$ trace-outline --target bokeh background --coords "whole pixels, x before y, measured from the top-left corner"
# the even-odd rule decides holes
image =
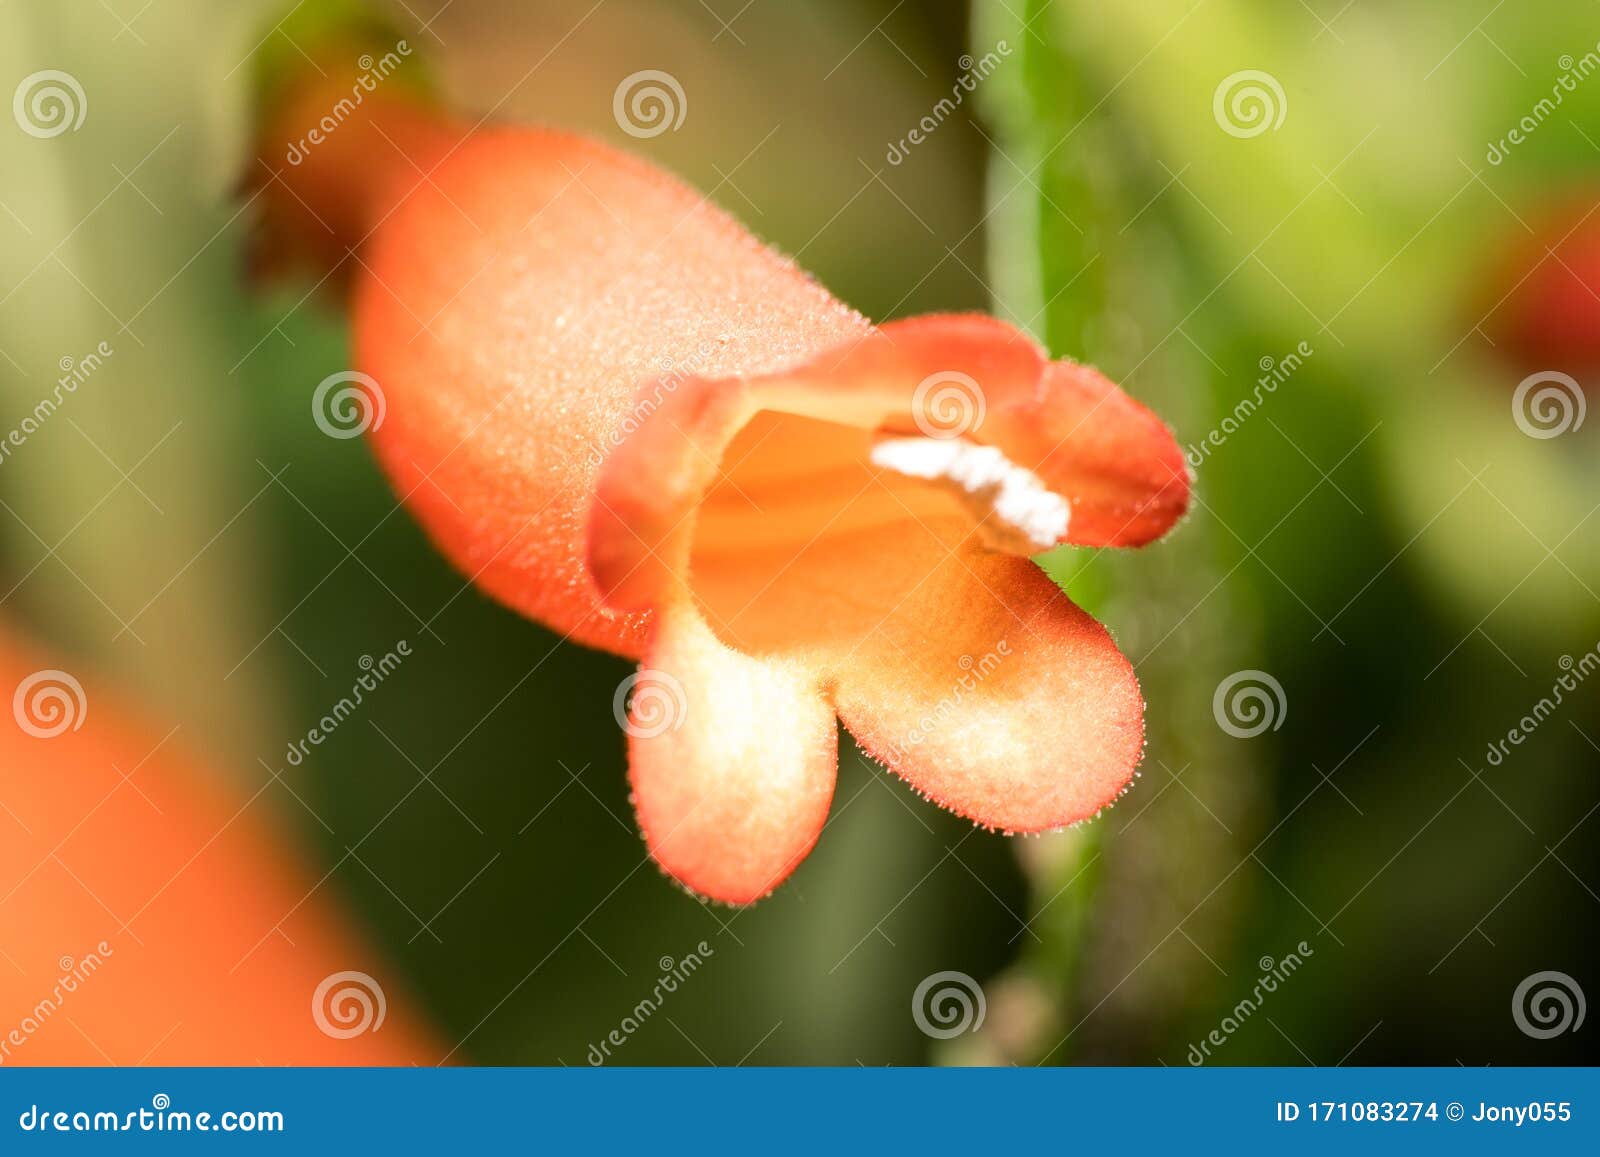
[[[1600,79],[1583,71],[1600,38],[1593,5],[1261,0],[867,0],[400,0],[386,8],[451,101],[471,114],[576,127],[675,169],[870,317],[979,308],[1026,326],[1057,354],[1093,362],[1165,416],[1198,457],[1197,509],[1167,541],[1128,556],[1066,549],[1042,560],[1136,661],[1149,703],[1150,746],[1136,787],[1096,823],[1046,838],[1006,840],[932,808],[845,743],[833,816],[818,848],[776,896],[743,911],[702,904],[650,866],[632,820],[613,697],[627,664],[568,644],[485,600],[429,548],[359,442],[327,438],[311,418],[312,389],[349,362],[339,300],[326,286],[251,287],[243,277],[252,99],[263,59],[292,53],[296,17],[281,0],[14,0],[0,8],[0,89],[47,67],[71,73],[88,100],[80,127],[45,139],[0,120],[0,426],[12,428],[102,341],[111,350],[55,416],[0,463],[0,615],[132,698],[257,797],[390,974],[402,979],[459,1063],[576,1064],[653,989],[661,961],[710,946],[705,965],[612,1058],[623,1064],[1185,1063],[1268,971],[1298,952],[1300,968],[1210,1050],[1207,1064],[1570,1063],[1592,1057],[1593,1024],[1540,1040],[1519,1029],[1512,993],[1541,970],[1600,993],[1592,931],[1600,906],[1600,676],[1583,683],[1500,761],[1487,753],[1600,638],[1600,417],[1534,438],[1514,391],[1539,370],[1600,382],[1600,358],[1507,339],[1508,297],[1531,269],[1569,273],[1567,306],[1600,319],[1600,263],[1562,249],[1600,203]],[[680,128],[644,140],[623,132],[612,112],[621,79],[646,68],[673,74],[688,102]],[[984,995],[983,1025],[945,1040],[919,1029],[912,994],[938,971],[965,972]],[[414,653],[329,742],[292,767],[285,749],[399,639]],[[1282,688],[1266,730],[1221,725],[1213,696],[1232,675],[1253,670]],[[1217,101],[1248,70],[1267,107]],[[1535,117],[1497,162],[1490,146]],[[925,140],[890,155],[929,116]]]

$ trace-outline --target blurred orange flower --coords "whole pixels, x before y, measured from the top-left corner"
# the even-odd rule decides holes
[[[443,1052],[408,1009],[400,986],[340,921],[321,886],[294,867],[298,858],[259,819],[269,782],[247,797],[180,754],[180,737],[135,725],[107,693],[0,634],[0,687],[11,713],[0,726],[0,830],[0,957],[0,1064],[38,1065],[379,1064],[435,1063]]]

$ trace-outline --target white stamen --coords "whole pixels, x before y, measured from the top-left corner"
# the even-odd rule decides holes
[[[999,449],[958,438],[892,437],[877,441],[869,454],[874,464],[910,477],[947,485],[955,489],[977,515],[985,529],[1000,539],[1003,545],[1024,545],[1029,553],[1050,548],[1066,533],[1070,518],[1070,506],[1066,499],[1052,492],[1036,474],[1011,462]]]

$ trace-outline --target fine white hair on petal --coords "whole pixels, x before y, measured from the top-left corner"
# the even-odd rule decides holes
[[[1033,472],[1010,461],[998,448],[961,439],[938,439],[923,437],[887,437],[873,444],[871,462],[905,476],[949,485],[957,489],[982,519],[991,516],[1040,551],[1056,544],[1066,532],[1070,519],[1069,501],[1054,492]]]

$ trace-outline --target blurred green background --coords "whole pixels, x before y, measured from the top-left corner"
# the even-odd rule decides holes
[[[10,429],[102,341],[111,349],[61,410],[0,463],[0,585],[5,615],[127,686],[252,788],[285,771],[262,799],[299,838],[311,868],[406,978],[460,1062],[576,1064],[652,990],[661,958],[714,948],[706,966],[613,1056],[621,1064],[1190,1063],[1190,1052],[1292,951],[1305,963],[1210,1053],[1210,1063],[1564,1063],[1586,1059],[1594,1026],[1541,1041],[1517,1029],[1511,994],[1527,975],[1556,969],[1598,993],[1592,931],[1600,905],[1600,677],[1585,683],[1498,765],[1485,754],[1600,637],[1600,417],[1553,439],[1526,437],[1512,415],[1513,390],[1534,368],[1596,380],[1594,365],[1514,365],[1490,340],[1499,253],[1528,239],[1554,196],[1600,205],[1600,79],[1583,77],[1499,164],[1486,153],[1598,45],[1600,12],[1574,3],[976,0],[404,1],[387,9],[463,110],[587,130],[681,173],[869,317],[980,308],[1026,326],[1057,354],[1094,362],[1198,446],[1273,372],[1284,376],[1199,464],[1197,509],[1172,537],[1132,555],[1064,550],[1043,561],[1111,629],[1138,667],[1149,704],[1150,746],[1136,787],[1096,823],[1045,839],[1005,840],[936,810],[844,744],[834,816],[816,851],[775,897],[744,911],[698,903],[649,866],[633,822],[612,698],[627,664],[568,645],[483,599],[428,547],[359,442],[326,438],[311,420],[311,390],[349,362],[338,301],[308,284],[255,293],[241,278],[252,77],[263,53],[284,51],[284,2],[15,3],[0,7],[0,78],[8,88],[45,65],[72,73],[87,95],[85,123],[55,138],[0,131],[0,425]],[[352,685],[360,662],[405,638],[414,652],[354,721],[295,768],[284,749]],[[636,141],[612,120],[613,89],[641,68],[671,72],[688,94],[681,129]],[[982,1028],[942,1040],[919,1031],[911,1000],[922,979],[948,969],[975,977],[987,1000]],[[1275,729],[1241,739],[1218,725],[1212,697],[1235,671],[1265,671],[1284,691]],[[1217,104],[1219,86],[1246,69],[1271,76],[1264,132]],[[896,163],[890,149],[930,115],[936,125]]]

